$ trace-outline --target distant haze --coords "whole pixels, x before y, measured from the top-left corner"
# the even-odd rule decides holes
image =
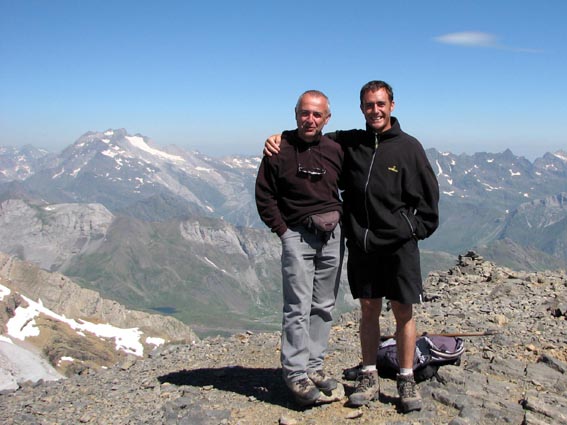
[[[294,127],[293,108],[301,92],[316,88],[329,95],[333,115],[326,130],[361,128],[365,123],[358,107],[360,86],[372,79],[383,79],[394,87],[397,116],[404,130],[420,139],[425,147],[461,153],[512,151],[529,159],[567,147],[567,78],[566,27],[567,1],[547,0],[540,8],[525,0],[510,2],[479,1],[391,2],[386,5],[369,0],[347,3],[257,2],[168,2],[166,7],[162,3],[126,0],[118,2],[63,2],[0,2],[0,88],[0,146],[30,144],[56,152],[73,143],[86,131],[104,131],[109,128],[125,128],[132,134],[144,134],[161,146],[174,145],[216,156],[227,154],[259,154],[266,136]]]

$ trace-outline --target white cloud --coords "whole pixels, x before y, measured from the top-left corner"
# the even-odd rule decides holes
[[[451,33],[436,37],[435,38],[436,41],[446,44],[450,44],[466,46],[470,46],[493,47],[497,46],[497,39],[494,35],[486,33],[480,32],[458,32],[456,33]]]
[[[435,37],[434,40],[440,43],[447,44],[469,47],[481,47],[526,52],[535,53],[540,51],[534,49],[510,47],[499,43],[498,37],[493,34],[483,32],[471,31],[466,31],[464,32],[459,32],[451,33]]]

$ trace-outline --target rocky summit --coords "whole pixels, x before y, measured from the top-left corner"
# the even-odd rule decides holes
[[[346,402],[354,384],[343,377],[344,370],[359,363],[358,310],[337,319],[333,328],[326,364],[327,371],[341,382],[340,391],[310,408],[301,408],[293,402],[283,383],[279,366],[279,334],[243,332],[226,338],[211,337],[188,344],[174,344],[158,347],[146,358],[126,358],[109,368],[98,370],[88,369],[69,378],[56,381],[30,383],[11,393],[0,395],[0,423],[11,424],[350,424],[562,424],[567,422],[567,280],[565,272],[520,272],[497,266],[472,252],[459,256],[454,267],[444,272],[431,273],[425,284],[426,300],[416,311],[419,332],[461,334],[466,348],[459,366],[441,366],[436,377],[419,383],[424,406],[421,411],[404,414],[399,412],[395,381],[381,378],[380,399],[363,408],[349,408]],[[394,319],[386,304],[382,320],[384,333],[394,333]]]

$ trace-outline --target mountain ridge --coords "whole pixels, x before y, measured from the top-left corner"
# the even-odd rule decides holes
[[[174,146],[160,147],[149,138],[140,134],[130,135],[125,129],[109,130],[102,132],[87,132],[61,153],[51,167],[30,172],[17,188],[11,187],[17,198],[26,193],[33,199],[43,199],[50,203],[101,203],[114,214],[127,215],[147,221],[163,221],[192,217],[207,216],[225,220],[238,226],[264,228],[256,212],[254,200],[254,180],[260,157],[230,157],[214,158]],[[514,211],[523,204],[561,195],[565,190],[567,179],[567,152],[546,153],[533,161],[514,155],[510,149],[497,153],[454,154],[429,148],[426,153],[437,175],[442,196],[440,202],[440,226],[434,235],[421,243],[424,249],[455,254],[474,248],[481,249],[485,246],[506,239],[523,244],[513,234],[502,232],[513,218]],[[567,263],[567,251],[552,248],[548,245],[542,253]],[[11,196],[8,185],[4,191],[0,188],[0,199]],[[551,257],[544,267],[552,263]],[[505,257],[494,260],[507,261]]]
[[[214,158],[174,146],[160,147],[149,138],[139,134],[130,135],[125,129],[86,133],[65,150],[18,179],[0,184],[0,250],[70,276],[77,282],[129,307],[149,311],[165,311],[192,325],[202,335],[217,332],[224,334],[250,328],[276,329],[279,321],[280,287],[279,242],[260,221],[254,204],[254,181],[260,157],[235,157]],[[547,153],[532,162],[507,150],[501,153],[454,154],[428,149],[427,154],[438,176],[441,193],[439,228],[431,238],[420,242],[424,279],[430,271],[444,268],[455,255],[474,249],[499,264],[534,270],[565,267],[567,263],[567,211],[564,200],[567,177],[567,153]],[[341,311],[347,311],[354,305],[343,277],[340,304]],[[524,222],[536,223],[545,217],[547,221],[529,229]],[[5,175],[18,176],[12,170]]]
[[[107,367],[130,356],[143,356],[156,347],[167,342],[178,341],[194,342],[199,339],[191,328],[170,316],[153,315],[139,311],[129,310],[115,301],[102,298],[99,293],[79,286],[68,278],[58,273],[47,272],[34,265],[0,253],[0,340],[2,344],[0,355],[8,348],[10,353],[0,369],[0,376],[4,377],[0,383],[0,391],[16,387],[21,383],[16,371],[20,370],[25,379],[29,379],[35,369],[41,379],[57,379],[63,375],[70,376],[91,368]],[[49,358],[49,367],[39,367],[42,358]],[[26,357],[25,362],[19,367],[20,357]]]

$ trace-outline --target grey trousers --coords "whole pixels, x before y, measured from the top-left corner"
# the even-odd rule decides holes
[[[281,355],[283,377],[286,382],[292,382],[305,378],[307,372],[322,369],[332,323],[332,313],[338,292],[344,249],[344,242],[341,237],[341,228],[337,226],[332,237],[324,244],[319,237],[301,226],[286,231],[281,237],[282,247],[283,309]]]

